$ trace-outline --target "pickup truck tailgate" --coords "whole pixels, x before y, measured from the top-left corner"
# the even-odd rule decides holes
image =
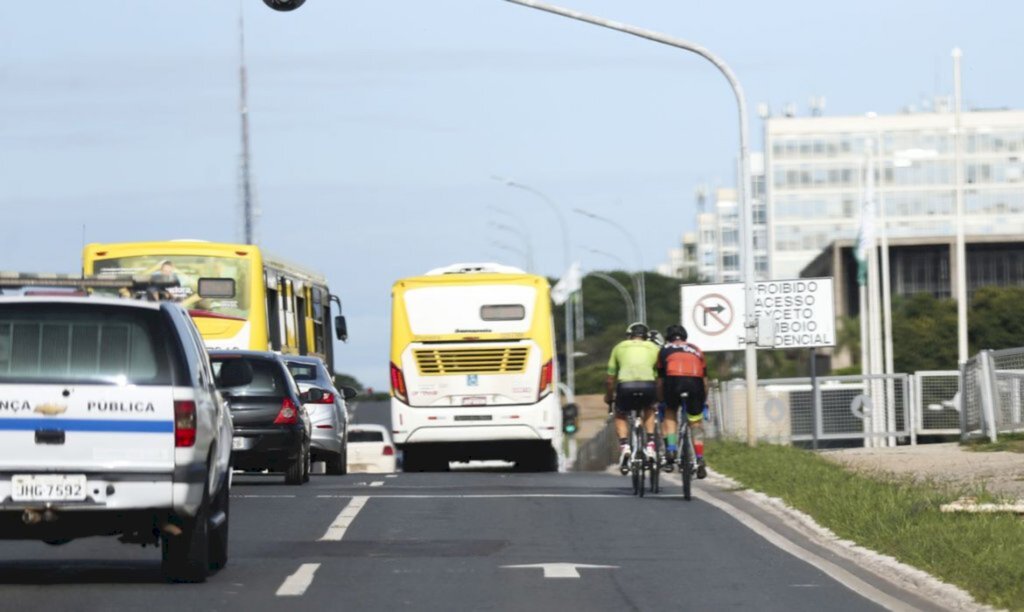
[[[0,471],[47,472],[85,472],[108,471],[135,472],[172,472],[174,467],[174,403],[171,387],[100,384],[68,385],[15,385],[3,385],[0,400]]]

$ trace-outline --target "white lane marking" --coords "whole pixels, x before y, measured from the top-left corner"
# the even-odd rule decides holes
[[[388,474],[390,475],[386,475],[385,478],[397,478],[397,475],[395,474]]]
[[[293,596],[299,596],[303,595],[312,583],[315,574],[320,565],[319,563],[307,563],[300,566],[296,572],[288,576],[276,592],[276,596],[280,597]]]
[[[618,569],[618,566],[582,564],[570,563],[542,563],[538,564],[516,565],[500,566],[509,569],[543,569],[543,578],[567,578],[576,579],[580,578],[579,568],[596,569]]]
[[[917,609],[876,588],[845,569],[796,544],[744,511],[724,501],[708,495],[703,495],[699,499],[729,514],[739,522],[775,546],[797,558],[817,568],[844,586],[883,607],[889,610],[900,611],[911,611]],[[676,484],[682,486],[678,475],[666,476],[666,480],[674,480]]]
[[[384,481],[375,481],[370,483],[371,488],[372,487],[377,487],[382,486],[384,485]]]
[[[622,494],[393,494],[373,495],[374,499],[390,498],[413,499],[499,499],[522,498],[577,498],[584,499],[588,498],[619,499],[629,500],[635,498],[632,494]],[[318,495],[317,498],[324,499],[348,499],[351,495]],[[659,497],[682,497],[682,494],[660,494]]]
[[[354,496],[351,500],[339,514],[324,534],[318,541],[340,541],[343,537],[347,529],[369,498],[366,496]]]
[[[296,497],[296,495],[274,495],[252,494],[232,494],[231,497],[234,498],[265,499],[273,499],[284,498],[291,499]]]

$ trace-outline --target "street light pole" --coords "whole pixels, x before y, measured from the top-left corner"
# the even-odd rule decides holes
[[[605,281],[612,285],[619,293],[623,299],[626,307],[627,325],[636,320],[636,308],[632,298],[626,288],[612,276],[603,272],[593,271],[587,275],[596,277]]]
[[[555,214],[559,224],[562,237],[563,263],[563,274],[568,274],[571,266],[569,246],[569,234],[567,225],[560,209],[550,197],[536,189],[513,180],[500,177],[492,176],[492,178],[508,186],[526,191],[542,199],[551,209]],[[571,294],[564,305],[565,316],[564,320],[565,328],[566,382],[570,390],[575,391],[574,346],[572,312],[573,306]]]
[[[967,290],[966,257],[964,219],[965,215],[964,204],[963,181],[962,125],[961,121],[962,97],[961,64],[962,51],[955,47],[952,52],[954,75],[954,138],[955,158],[956,252],[955,294],[957,303],[958,363],[962,365],[968,358],[967,309]]]
[[[634,282],[636,297],[637,312],[639,317],[639,321],[646,324],[647,320],[647,314],[645,294],[645,282],[642,252],[637,242],[632,234],[622,226],[609,218],[602,216],[580,208],[573,208],[574,212],[598,221],[608,224],[616,229],[625,236],[632,246],[637,257],[639,267],[638,271],[634,276]]]
[[[729,66],[709,50],[694,43],[630,25],[593,16],[534,0],[507,0],[505,1],[621,32],[695,53],[712,63],[725,77],[732,89],[738,106],[740,175],[740,203],[743,208],[742,239],[745,246],[743,264],[746,313],[745,334],[746,413],[747,419],[747,443],[752,446],[757,443],[756,414],[755,407],[756,399],[757,367],[755,342],[757,325],[754,300],[754,262],[751,239],[752,235],[753,215],[749,200],[751,190],[748,141],[747,112],[745,98],[741,84]]]
[[[529,234],[507,224],[491,222],[489,226],[499,230],[505,231],[516,236],[523,242],[525,249],[525,259],[527,272],[533,273],[534,263],[532,243],[529,237]]]

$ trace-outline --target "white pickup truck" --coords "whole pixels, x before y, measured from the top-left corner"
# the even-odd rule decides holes
[[[33,539],[56,545],[85,536],[116,535],[125,543],[161,545],[164,576],[175,581],[200,582],[227,562],[231,439],[231,417],[219,396],[203,342],[186,311],[176,304],[86,297],[0,297],[0,539]]]

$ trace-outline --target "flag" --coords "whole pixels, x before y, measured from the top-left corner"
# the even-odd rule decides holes
[[[858,264],[858,270],[857,279],[860,286],[867,285],[868,257],[871,250],[875,248],[876,240],[875,236],[874,163],[869,159],[867,170],[866,187],[863,201],[860,212],[860,222],[854,254]]]
[[[581,289],[582,276],[580,262],[574,262],[552,289],[551,294],[553,302],[557,305],[561,305],[568,301],[571,294]]]

